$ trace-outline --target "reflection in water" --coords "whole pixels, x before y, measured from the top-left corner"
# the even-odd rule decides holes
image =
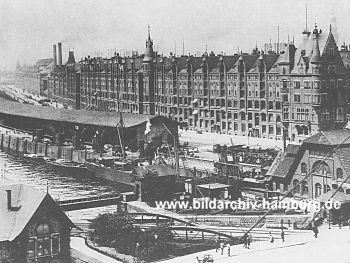
[[[102,194],[106,194],[127,191],[128,186],[119,185],[118,187],[113,187],[90,178],[88,172],[84,175],[75,176],[73,173],[68,175],[60,173],[52,168],[50,165],[37,163],[7,155],[6,153],[0,152],[0,166],[1,176],[5,173],[5,177],[14,181],[28,185],[40,190],[46,191],[48,185],[50,194],[53,198],[63,200]]]

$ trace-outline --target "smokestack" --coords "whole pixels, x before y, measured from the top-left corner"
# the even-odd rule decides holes
[[[56,46],[54,43],[53,48],[53,68],[55,69],[57,65],[57,55],[56,50]]]
[[[10,212],[12,209],[12,205],[11,194],[11,190],[6,190],[7,194],[7,207]]]
[[[58,42],[58,64],[61,68],[62,64],[62,43],[60,42]]]

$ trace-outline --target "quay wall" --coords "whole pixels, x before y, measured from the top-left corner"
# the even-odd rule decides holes
[[[5,152],[15,155],[32,154],[37,154],[37,155],[50,158],[63,159],[80,163],[84,163],[84,160],[97,158],[101,155],[98,153],[86,150],[76,150],[71,146],[61,146],[51,145],[46,143],[34,142],[30,137],[24,137],[19,134],[10,133],[2,131],[0,133],[0,149]]]

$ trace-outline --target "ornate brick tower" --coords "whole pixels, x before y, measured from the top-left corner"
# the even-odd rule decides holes
[[[154,95],[154,89],[155,91],[154,82],[154,59],[155,57],[153,49],[153,42],[150,36],[150,26],[148,26],[148,37],[146,41],[146,48],[143,60],[143,113],[146,114],[155,114]]]

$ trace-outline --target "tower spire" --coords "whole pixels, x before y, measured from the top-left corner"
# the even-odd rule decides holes
[[[150,39],[150,25],[148,23],[148,39]]]
[[[308,30],[308,11],[307,4],[306,2],[305,13],[305,28],[303,32],[303,34],[310,35],[311,32]]]
[[[306,24],[305,29],[307,32],[308,27],[307,23],[308,17],[308,13],[307,4],[306,2],[306,7],[305,18],[305,22]]]

